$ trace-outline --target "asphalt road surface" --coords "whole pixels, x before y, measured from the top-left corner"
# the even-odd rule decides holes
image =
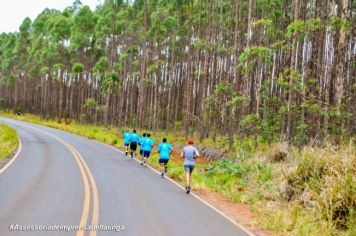
[[[142,166],[136,161],[126,157],[118,151],[104,144],[58,130],[28,123],[0,117],[0,123],[5,123],[17,130],[21,141],[21,148],[12,164],[0,172],[0,235],[109,235],[144,235],[165,236],[169,235],[234,236],[250,235],[247,232],[214,210],[192,195],[188,195],[179,187],[166,178],[162,178],[155,172],[148,168]],[[77,229],[80,224],[88,228]],[[88,227],[98,227],[91,232]]]

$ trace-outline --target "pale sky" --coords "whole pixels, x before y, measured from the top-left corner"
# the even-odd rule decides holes
[[[19,27],[24,19],[28,16],[32,21],[46,8],[55,9],[63,11],[66,7],[71,6],[74,0],[0,0],[0,33],[5,32],[12,32],[19,31]],[[103,0],[81,0],[83,5],[88,5],[93,10],[95,10],[96,6],[100,4]]]

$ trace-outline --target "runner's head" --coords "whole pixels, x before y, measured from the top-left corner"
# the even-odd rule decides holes
[[[189,139],[188,142],[189,145],[193,145],[194,144],[194,140],[193,139]]]
[[[133,133],[136,133],[136,130],[134,128]]]
[[[129,132],[129,130],[126,130],[126,132]]]
[[[167,139],[165,138],[163,138],[163,143],[166,143],[167,141]]]
[[[143,133],[143,137],[146,137],[146,133]]]
[[[150,133],[147,133],[147,137],[150,137],[151,136]]]

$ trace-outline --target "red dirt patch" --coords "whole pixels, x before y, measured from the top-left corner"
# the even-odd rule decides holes
[[[202,190],[197,191],[197,189],[194,193],[209,203],[229,217],[231,218],[258,236],[265,236],[272,235],[267,230],[259,229],[252,226],[252,223],[256,216],[247,205],[239,203],[234,203],[224,198],[215,192],[211,192]]]

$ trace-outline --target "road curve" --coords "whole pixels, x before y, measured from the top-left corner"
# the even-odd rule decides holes
[[[105,235],[153,235],[157,236],[176,235],[214,235],[235,236],[252,235],[234,224],[193,196],[185,194],[183,190],[166,179],[160,178],[158,174],[147,168],[140,166],[136,161],[129,159],[117,151],[101,143],[61,131],[25,122],[0,117],[0,123],[5,123],[17,130],[21,140],[22,148],[17,159],[4,171],[0,175],[0,235]],[[99,225],[103,227],[110,226],[114,229],[120,229],[115,227],[123,226],[121,231],[110,230],[88,231],[10,231],[10,226],[18,225],[31,227],[40,226],[51,227],[58,226]]]

